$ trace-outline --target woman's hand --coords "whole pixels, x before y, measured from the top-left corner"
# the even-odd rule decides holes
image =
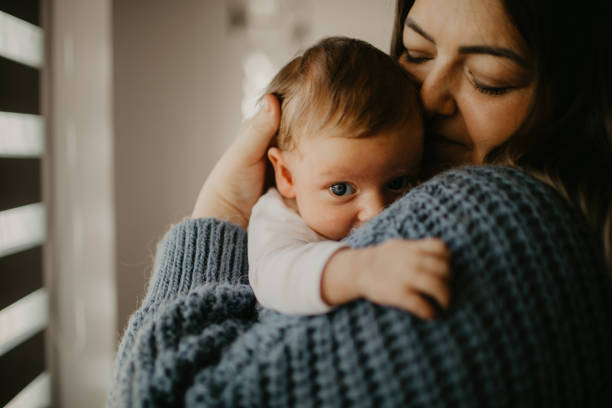
[[[266,151],[279,126],[280,116],[280,106],[277,98],[269,94],[264,97],[259,112],[243,124],[236,139],[219,160],[206,180],[199,194],[191,218],[210,217],[228,221],[246,228],[248,223],[252,207],[261,195],[263,190],[266,167]]]

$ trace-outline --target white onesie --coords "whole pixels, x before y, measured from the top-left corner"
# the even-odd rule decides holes
[[[346,247],[344,243],[328,240],[309,228],[296,211],[288,207],[277,190],[271,187],[258,201],[253,208],[248,228],[248,245],[249,281],[257,299],[264,306],[288,314],[308,315],[324,313],[332,309],[322,300],[320,289],[322,272],[330,257],[341,248]]]

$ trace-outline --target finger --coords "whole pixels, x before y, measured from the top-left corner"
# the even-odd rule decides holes
[[[450,302],[450,291],[447,282],[439,277],[428,273],[416,273],[411,276],[409,287],[412,290],[428,296],[434,300],[443,308],[447,308]]]
[[[428,253],[419,257],[415,262],[416,268],[419,270],[430,273],[441,278],[448,279],[451,273],[448,259],[437,257]]]
[[[423,297],[416,293],[404,293],[392,302],[394,303],[391,305],[407,311],[413,314],[422,319],[428,320],[434,318],[436,314],[435,308],[427,301]]]
[[[277,131],[280,123],[280,105],[278,100],[273,94],[266,94],[262,100],[260,110],[252,117],[245,122],[241,128],[234,147],[242,152],[244,160],[251,162],[258,161],[264,157],[265,153]]]
[[[446,244],[442,240],[435,238],[428,238],[417,241],[419,248],[422,252],[444,259],[449,260],[451,254]]]

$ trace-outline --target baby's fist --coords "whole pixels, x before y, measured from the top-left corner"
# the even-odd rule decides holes
[[[410,312],[423,319],[430,319],[435,317],[436,308],[431,303],[432,299],[443,309],[449,306],[450,294],[448,283],[450,272],[449,264],[450,252],[442,240],[432,238],[414,241],[397,239],[388,241],[375,247],[368,248],[367,263],[359,274],[359,284],[361,295],[370,301],[380,304],[397,307]]]

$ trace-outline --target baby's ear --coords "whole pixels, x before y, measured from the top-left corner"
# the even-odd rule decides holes
[[[268,157],[273,166],[275,175],[276,186],[281,195],[282,195],[286,198],[295,198],[294,180],[290,169],[287,162],[285,153],[275,146],[268,149]]]

